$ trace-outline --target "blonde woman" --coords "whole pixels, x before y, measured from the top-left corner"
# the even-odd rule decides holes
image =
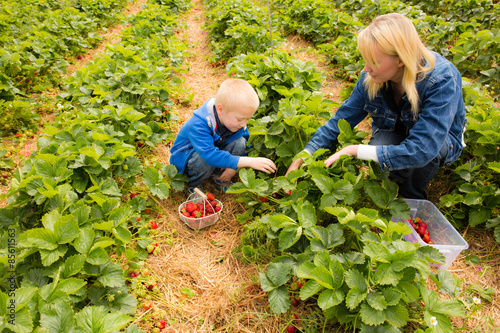
[[[361,77],[350,96],[327,123],[320,127],[304,149],[311,155],[320,148],[327,148],[334,152],[339,134],[338,121],[344,118],[353,128],[370,114],[372,118],[372,136],[368,145],[353,145],[345,147],[331,156],[324,163],[329,167],[343,154],[366,160],[373,160],[379,163],[381,169],[390,173],[389,178],[399,185],[399,195],[404,198],[427,199],[425,188],[440,166],[450,164],[459,157],[464,147],[463,136],[465,125],[465,108],[462,93],[462,84],[461,75],[454,65],[440,55],[427,49],[420,39],[412,22],[402,14],[393,13],[379,16],[358,35],[358,47],[365,63]],[[290,166],[287,173],[300,167],[303,163],[303,159],[297,159]]]

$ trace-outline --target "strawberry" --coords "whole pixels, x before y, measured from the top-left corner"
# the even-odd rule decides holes
[[[198,218],[202,217],[202,213],[198,210],[197,210],[193,212],[192,215],[193,216],[197,218]]]
[[[206,212],[210,214],[214,213],[214,208],[213,210],[212,206],[207,206],[206,208]]]
[[[130,272],[129,275],[132,279],[133,278],[137,277],[137,273],[135,272]]]
[[[299,318],[297,314],[292,314],[293,318],[296,320],[300,319]]]
[[[150,225],[151,229],[157,229],[158,227],[158,226],[157,222],[153,221],[150,221]]]
[[[152,308],[152,304],[149,302],[146,303],[145,302],[143,306],[145,310],[148,310]]]
[[[144,143],[142,142],[138,142],[137,144],[139,148],[143,147],[144,145]]]
[[[292,306],[296,307],[297,305],[298,307],[298,301],[295,297],[292,302]]]
[[[151,284],[149,285],[148,285],[147,289],[151,291],[155,288],[155,285]]]
[[[145,211],[148,215],[151,211],[149,208],[146,208]]]
[[[189,218],[191,217],[191,214],[189,212],[185,211],[186,212],[182,212],[182,215]]]
[[[131,193],[130,195],[130,199],[132,199],[136,197],[138,195],[135,193]]]
[[[285,193],[290,196],[292,194],[292,190],[290,190],[286,192]]]
[[[262,203],[264,203],[268,201],[268,198],[266,197],[261,196],[259,199]]]
[[[206,194],[208,200],[211,201],[213,201],[215,198],[214,194],[210,192],[211,193],[207,193],[207,196]]]
[[[427,224],[424,222],[420,222],[419,225],[419,227],[421,227],[427,230]]]
[[[290,325],[288,327],[287,325],[286,331],[289,333],[293,333],[297,330],[296,329],[294,326]]]
[[[193,214],[191,213],[197,209],[197,205],[196,204],[192,202],[188,202],[185,207],[187,212]]]
[[[217,202],[215,200],[211,200],[213,201],[210,201],[210,205],[214,208],[217,206]]]
[[[136,219],[138,222],[141,221],[141,217],[139,217],[141,216],[137,217],[137,219]]]
[[[219,212],[221,209],[222,208],[218,205],[214,208],[215,212]]]
[[[166,324],[167,323],[163,320],[161,320],[157,323],[157,327],[161,329],[165,328]]]
[[[429,234],[425,234],[423,237],[424,242],[429,243],[431,242],[430,236]]]

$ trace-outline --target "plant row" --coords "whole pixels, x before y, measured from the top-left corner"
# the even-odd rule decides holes
[[[436,332],[452,331],[451,316],[465,317],[475,309],[472,296],[474,289],[482,297],[491,301],[491,290],[466,288],[461,292],[458,287],[462,282],[446,271],[431,273],[429,263],[445,263],[442,254],[432,247],[422,247],[402,240],[402,235],[410,233],[410,229],[392,219],[409,217],[409,206],[401,199],[397,199],[397,185],[391,183],[375,164],[343,157],[329,169],[321,161],[317,161],[326,151],[319,151],[312,157],[305,155],[305,167],[281,177],[320,125],[332,115],[328,112],[339,105],[324,98],[320,92],[323,74],[317,71],[313,63],[294,59],[285,52],[276,49],[252,54],[250,50],[231,59],[226,68],[229,75],[248,80],[255,87],[262,104],[250,122],[249,156],[265,156],[272,159],[277,165],[276,177],[248,170],[240,170],[240,182],[232,186],[227,192],[238,194],[235,200],[243,202],[248,211],[238,217],[245,228],[240,249],[242,256],[250,262],[266,262],[272,257],[266,271],[260,274],[261,285],[268,294],[271,310],[278,314],[286,313],[299,302],[315,305],[325,318],[325,324],[369,332],[376,330],[391,332],[428,327]],[[360,143],[367,134],[352,128],[341,120],[339,142],[341,146]],[[465,90],[469,107],[493,102],[476,86],[466,85]],[[282,7],[289,11],[317,13],[320,1],[306,3],[301,1],[294,6],[295,2],[288,2]],[[304,28],[297,18],[284,19],[288,32],[296,32]],[[441,299],[436,291],[428,290],[426,278],[431,278],[450,299]],[[311,330],[317,323],[300,320],[303,329]],[[213,7],[223,8],[229,3],[221,1],[209,1]],[[347,15],[345,22],[334,19],[336,26],[347,26],[351,24]],[[217,17],[209,15],[211,26],[218,26]],[[313,24],[320,30],[327,20]],[[238,5],[245,6],[245,1],[238,1]],[[332,33],[325,30],[325,39]],[[231,38],[225,38],[228,44],[232,44]],[[290,331],[299,326],[296,322]],[[343,38],[342,31],[337,39]]]
[[[440,11],[433,15],[426,14],[418,5],[412,6],[402,2],[366,1],[352,1],[337,3],[305,0],[298,2],[285,0],[277,4],[286,31],[297,33],[309,40],[317,42],[318,49],[326,55],[338,76],[350,82],[350,88],[343,91],[343,96],[347,97],[358,78],[363,65],[363,61],[357,49],[356,32],[377,15],[393,12],[400,12],[413,19],[423,39],[429,47],[450,58],[465,75],[476,79],[482,72],[483,78],[479,78],[478,83],[495,85],[485,79],[489,77],[498,76],[498,51],[500,36],[496,30],[481,30],[483,26],[481,17],[489,17],[500,9],[499,5],[488,2],[483,4],[486,9],[477,20],[447,20],[439,15]],[[471,85],[468,79],[464,79],[464,93],[467,110],[468,123],[465,138],[466,148],[461,159],[454,164],[452,187],[452,193],[441,198],[440,207],[444,209],[458,227],[467,224],[474,226],[486,223],[488,227],[495,227],[496,238],[500,243],[500,221],[497,207],[500,203],[500,184],[498,176],[500,159],[499,151],[495,148],[500,144],[499,128],[500,114],[491,97],[475,85]],[[461,8],[474,6],[468,2],[463,2]],[[492,76],[487,73],[497,73]]]
[[[153,146],[168,139],[171,129],[165,128],[177,122],[175,115],[170,115],[171,93],[179,89],[178,67],[182,62],[182,46],[174,39],[179,23],[177,15],[180,3],[176,1],[172,11],[168,5],[149,4],[138,14],[124,23],[129,25],[122,33],[120,42],[107,47],[104,54],[83,67],[64,83],[64,92],[59,95],[60,114],[54,124],[46,127],[38,142],[38,149],[14,175],[8,195],[8,206],[0,210],[1,237],[0,331],[6,332],[60,331],[67,332],[115,332],[126,328],[125,332],[141,332],[135,324],[127,328],[137,310],[137,298],[160,292],[155,282],[145,271],[138,276],[148,255],[157,253],[156,230],[158,226],[156,219],[161,216],[153,206],[155,198],[164,199],[170,195],[170,191],[184,189],[184,179],[173,166],[146,161],[144,155]],[[155,309],[152,313],[159,317],[159,310]],[[165,326],[165,321],[161,320],[156,324]]]

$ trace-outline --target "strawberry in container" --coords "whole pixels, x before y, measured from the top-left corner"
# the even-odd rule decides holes
[[[213,225],[219,220],[223,205],[220,201],[216,199],[213,193],[204,194],[199,188],[195,188],[194,193],[189,196],[187,201],[183,203],[179,206],[179,215],[182,221],[188,225],[191,229],[201,229]]]

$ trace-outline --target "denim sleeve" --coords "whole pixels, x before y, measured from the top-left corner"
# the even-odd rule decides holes
[[[213,167],[237,169],[237,165],[240,157],[232,155],[228,152],[223,150],[219,150],[214,144],[214,140],[212,130],[203,122],[195,122],[191,127],[188,135],[194,149],[206,163]]]
[[[364,88],[362,82],[366,74],[362,71],[362,76],[355,86],[350,96],[339,108],[333,117],[320,127],[318,129],[310,140],[306,145],[304,149],[308,150],[312,155],[317,149],[325,148],[334,151],[338,142],[338,136],[340,132],[338,125],[338,121],[341,119],[345,119],[350,125],[352,129],[367,116],[367,112],[364,109],[365,99]]]
[[[418,119],[413,127],[409,131],[409,136],[399,145],[377,146],[377,154],[380,166],[382,170],[387,171],[411,168],[418,168],[427,165],[433,158],[437,156],[449,134],[457,113],[463,108],[460,105],[463,101],[461,86],[461,77],[456,78],[449,72],[428,78],[428,85],[421,95],[421,110]]]

